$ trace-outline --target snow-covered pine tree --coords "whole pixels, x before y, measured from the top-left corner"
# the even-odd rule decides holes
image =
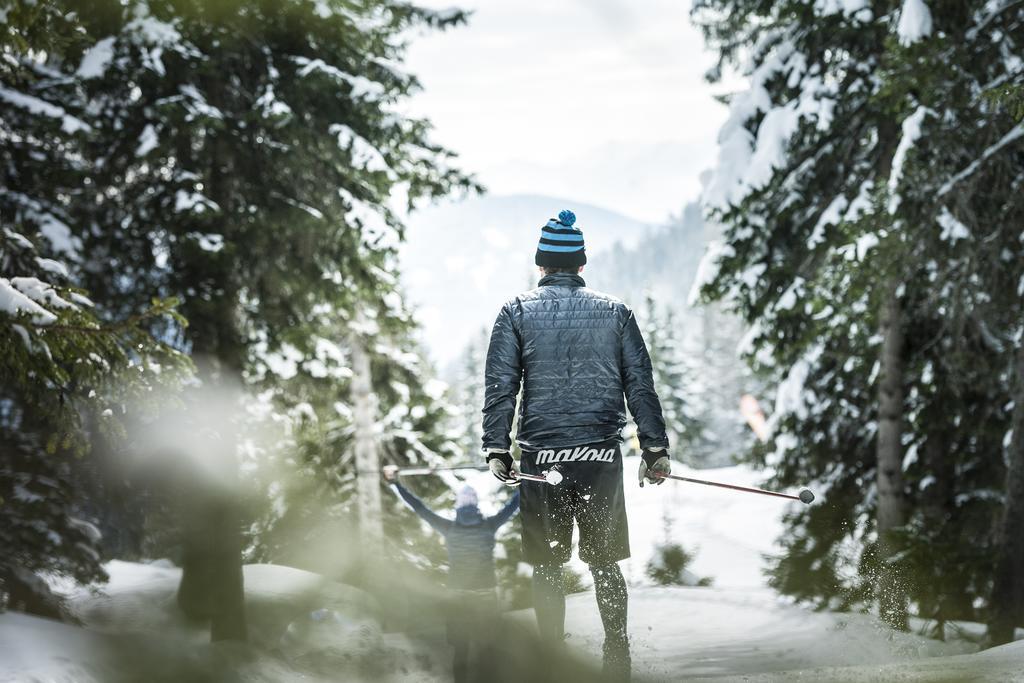
[[[414,200],[440,195],[471,182],[445,164],[446,153],[427,141],[428,122],[407,118],[396,107],[418,84],[399,65],[409,29],[418,26],[444,27],[462,20],[461,12],[431,12],[400,2],[291,1],[257,6],[240,2],[97,2],[79,17],[92,44],[75,44],[63,61],[48,65],[57,80],[74,73],[91,118],[79,161],[90,175],[65,208],[72,238],[81,242],[82,264],[75,271],[76,282],[87,285],[105,316],[136,316],[154,296],[179,296],[190,325],[168,324],[158,332],[198,358],[203,381],[214,384],[221,373],[249,373],[254,349],[277,352],[288,344],[305,358],[315,358],[322,316],[345,328],[360,308],[378,304],[379,283],[393,278],[394,245],[401,236],[400,212],[407,206],[391,203],[394,196]],[[181,597],[183,605],[195,616],[212,616],[214,637],[242,637],[238,556],[229,550],[240,547],[233,505],[219,505],[205,527],[186,534],[187,557]],[[55,15],[64,16],[75,7],[58,3]]]
[[[1019,174],[1012,171],[1018,127],[983,104],[987,84],[1015,79],[1014,40],[997,45],[987,37],[1019,35],[1020,9],[1009,3],[963,3],[930,7],[924,2],[782,2],[767,6],[741,0],[708,0],[695,4],[695,15],[725,67],[745,65],[749,89],[730,98],[731,115],[720,136],[721,157],[703,200],[726,227],[724,242],[706,257],[718,267],[704,291],[709,298],[730,299],[751,325],[751,360],[781,381],[774,416],[774,451],[767,456],[780,484],[817,480],[830,503],[790,517],[786,555],[775,564],[774,584],[785,592],[839,606],[874,598],[892,624],[904,624],[903,598],[909,591],[919,608],[936,587],[914,578],[908,552],[920,528],[935,522],[923,516],[922,495],[943,475],[941,507],[959,512],[944,530],[945,538],[965,538],[992,509],[991,484],[1001,467],[985,454],[999,447],[991,438],[1008,416],[979,408],[964,386],[982,372],[988,391],[1007,399],[1005,370],[985,374],[993,324],[1008,312],[1004,296],[970,266],[991,263],[996,279],[1006,279],[1008,267],[990,257],[1008,247],[1002,263],[1011,264],[1018,249],[1000,227],[986,246],[959,254],[951,246],[971,235],[960,217],[986,216],[991,226],[1004,226],[1017,211]],[[970,598],[984,597],[987,571],[976,557],[978,535],[944,555],[929,551],[934,570],[966,571]],[[983,196],[956,190],[982,173],[991,183]],[[1000,301],[984,318],[968,313],[987,298]],[[918,445],[928,443],[929,458],[916,460]]]
[[[0,120],[0,145],[7,156],[0,170],[0,349],[0,501],[0,604],[58,617],[58,601],[36,574],[43,572],[85,582],[102,577],[100,534],[90,521],[79,471],[83,462],[91,462],[89,430],[117,438],[128,404],[137,409],[148,401],[156,388],[188,372],[188,359],[150,336],[146,328],[160,318],[175,316],[173,301],[149,303],[127,319],[104,319],[71,275],[81,258],[80,243],[69,226],[68,206],[89,177],[82,160],[83,136],[92,129],[93,112],[86,110],[76,75],[61,73],[60,66],[92,39],[75,17],[48,3],[0,5],[5,20],[0,30],[0,98],[4,113]]]
[[[250,537],[253,560],[283,562],[351,581],[366,580],[359,556],[333,550],[345,547],[357,526],[354,406],[351,402],[352,361],[350,348],[338,322],[327,315],[317,333],[316,354],[307,358],[289,343],[277,352],[254,351],[252,384],[271,410],[287,417],[288,436],[283,444],[260,454],[251,461],[252,475],[270,502],[259,501]],[[446,386],[434,377],[414,339],[415,321],[392,285],[380,284],[378,307],[364,311],[361,331],[370,355],[374,393],[378,402],[376,439],[382,462],[389,464],[440,465],[453,460],[459,451],[452,416],[454,411],[445,398]],[[424,567],[441,566],[444,556],[435,538],[427,541],[417,520],[394,495],[383,493],[385,544],[395,554]],[[434,478],[417,479],[417,494],[438,505],[449,488]]]
[[[698,419],[703,426],[704,452],[703,466],[718,467],[730,465],[755,437],[739,409],[743,395],[763,396],[763,383],[742,360],[739,350],[744,343],[744,326],[742,320],[719,303],[706,303],[696,308],[691,308],[690,323],[698,332],[683,345],[696,360],[694,364],[694,392],[697,397]]]
[[[484,397],[484,365],[489,337],[489,333],[484,327],[466,346],[460,359],[455,381],[451,389],[451,398],[456,414],[456,438],[465,461],[476,462],[481,454],[483,439],[481,413]]]
[[[639,317],[651,359],[654,380],[664,415],[670,442],[670,451],[674,458],[692,466],[702,464],[707,450],[703,434],[703,426],[698,418],[700,395],[699,388],[696,384],[694,364],[698,359],[688,354],[680,342],[684,330],[678,329],[673,311],[667,306],[660,306],[649,292],[644,299],[642,311]]]

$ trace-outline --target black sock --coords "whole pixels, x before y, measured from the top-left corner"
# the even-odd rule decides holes
[[[533,588],[534,606],[541,638],[547,642],[561,642],[564,638],[565,602],[563,587],[562,564],[540,564],[534,566],[533,579]]]
[[[621,643],[626,642],[626,631],[628,596],[625,582],[617,562],[604,565],[591,565],[590,569],[593,578],[598,606],[604,628],[606,640]]]

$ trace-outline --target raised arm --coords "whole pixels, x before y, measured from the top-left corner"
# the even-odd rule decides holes
[[[497,514],[487,519],[487,524],[495,531],[511,519],[518,509],[520,500],[520,493],[517,488],[513,495],[503,508]]]
[[[637,425],[639,442],[642,449],[657,448],[668,448],[669,444],[660,402],[654,387],[652,367],[650,357],[633,313],[630,311],[622,331],[621,366],[623,386],[628,407]]]
[[[509,451],[511,443],[510,434],[522,375],[520,339],[513,325],[511,306],[507,303],[501,310],[493,326],[486,360],[485,375],[485,398],[483,410],[483,449]]]
[[[450,530],[452,524],[451,520],[444,518],[430,510],[421,500],[395,481],[391,486],[394,490],[412,509],[417,515],[425,521],[433,528],[440,533],[445,534]]]

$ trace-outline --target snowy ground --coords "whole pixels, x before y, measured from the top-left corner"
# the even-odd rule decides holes
[[[763,586],[763,553],[771,552],[784,509],[797,503],[675,482],[640,490],[633,481],[637,460],[626,459],[627,501],[634,558],[623,566],[632,585],[629,612],[636,681],[712,680],[719,681],[1024,681],[1024,641],[976,654],[968,641],[943,643],[911,634],[895,633],[868,615],[812,612],[786,603]],[[175,610],[174,595],[181,570],[162,562],[146,565],[112,561],[108,566],[112,581],[99,591],[72,590],[69,604],[85,628],[12,613],[0,614],[0,682],[94,683],[126,680],[351,681],[449,681],[445,636],[440,624],[411,634],[385,632],[375,617],[375,601],[365,593],[301,570],[269,565],[251,565],[244,568],[252,648],[207,644],[205,630],[186,623]],[[648,585],[643,571],[655,545],[666,539],[666,519],[670,519],[668,537],[697,552],[693,572],[714,578],[713,588],[655,587]],[[592,592],[567,598],[568,652],[587,662],[599,662],[601,626]],[[695,476],[755,486],[760,478],[745,467],[701,471]],[[507,614],[505,634],[533,631],[533,614],[529,610]],[[488,473],[473,477],[486,505],[494,484]],[[328,619],[311,618],[317,609],[330,609]],[[530,648],[529,642],[513,641],[516,648]],[[585,680],[565,675],[559,680]]]
[[[966,655],[977,648],[967,641],[943,643],[911,634],[897,633],[867,615],[821,613],[790,605],[765,587],[764,555],[778,551],[775,542],[782,530],[781,517],[787,510],[805,507],[801,503],[687,483],[667,482],[662,486],[638,488],[634,480],[640,458],[625,458],[626,493],[633,558],[621,565],[631,587],[629,615],[630,632],[634,642],[634,668],[638,677],[656,681],[707,677],[717,680],[748,680],[893,681],[1024,680],[1024,643],[976,655]],[[713,578],[713,588],[663,588],[651,586],[644,571],[656,546],[668,538],[697,554],[690,568],[695,575]],[[593,594],[589,592],[568,597],[566,626],[571,651],[595,662],[600,656],[602,631]],[[760,486],[764,475],[744,466],[696,471],[674,462],[674,473],[744,486]],[[469,480],[483,493],[497,490],[488,472]],[[526,611],[512,615],[527,624],[532,620],[532,612]],[[586,565],[574,560],[572,567],[586,575]]]
[[[870,663],[874,665],[916,661],[922,658],[964,653],[974,649],[964,643],[947,644],[910,634],[895,633],[868,615],[812,612],[780,602],[768,592],[759,589],[685,588],[632,588],[629,607],[630,630],[633,640],[634,672],[639,679],[663,681],[704,677],[746,681],[747,675],[819,668],[820,680],[843,680],[829,677],[821,669]],[[594,659],[599,656],[603,636],[592,593],[571,596],[567,603],[567,627],[570,649]]]
[[[0,614],[0,683],[108,683],[120,681],[312,681],[438,681],[447,679],[426,642],[397,633],[384,634],[375,614],[375,599],[363,592],[302,570],[274,565],[249,565],[245,566],[246,606],[251,647],[208,643],[208,628],[187,623],[175,608],[175,594],[182,571],[163,561],[145,564],[114,561],[106,565],[111,581],[99,590],[77,589],[69,594],[69,609],[85,628],[15,613]],[[330,610],[319,618],[312,618],[317,610]]]

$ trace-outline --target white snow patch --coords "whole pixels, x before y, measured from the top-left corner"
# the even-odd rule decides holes
[[[868,251],[872,249],[880,244],[880,239],[876,233],[868,233],[859,237],[856,242],[854,251],[856,259],[859,261],[863,261]]]
[[[214,233],[207,233],[189,232],[186,237],[196,240],[202,250],[215,253],[221,251],[224,245],[224,240],[223,235]]]
[[[930,10],[923,0],[904,0],[897,29],[900,44],[907,47],[932,33],[932,16]]]
[[[730,115],[718,134],[719,151],[716,165],[702,193],[702,203],[714,209],[722,209],[740,202],[747,191],[742,182],[749,170],[755,140],[746,127],[747,122],[760,112],[767,112],[772,106],[770,97],[764,85],[772,77],[786,68],[786,61],[795,49],[790,42],[783,42],[773,48],[761,65],[750,74],[750,84],[748,89],[735,95],[730,103]],[[770,157],[770,151],[766,148],[762,153],[762,157]]]
[[[277,98],[274,89],[272,85],[268,85],[265,91],[254,103],[254,107],[258,109],[263,117],[268,118],[276,118],[288,116],[292,113],[291,107],[285,102]]]
[[[974,173],[981,165],[986,160],[992,156],[1004,147],[1024,136],[1024,122],[1013,128],[997,142],[985,150],[980,157],[954,176],[940,187],[938,194],[940,196],[947,194],[955,184]]]
[[[182,40],[182,36],[173,24],[160,20],[150,14],[148,4],[142,1],[135,6],[135,14],[133,20],[126,25],[126,29],[138,33],[147,43],[164,46],[174,45]]]
[[[198,116],[203,116],[215,119],[224,119],[224,114],[219,109],[209,104],[204,95],[191,84],[188,84],[179,86],[179,92],[187,98],[186,105],[190,112],[187,120],[191,121]]]
[[[860,14],[865,9],[869,9],[869,4],[868,0],[815,0],[814,5],[815,12],[820,16],[828,16],[841,13],[847,16]]]
[[[258,349],[257,353],[269,371],[282,379],[289,379],[295,376],[298,371],[298,365],[303,359],[302,353],[298,349],[292,345],[287,343],[283,343],[278,351],[269,353],[260,354]]]
[[[771,422],[772,427],[784,416],[788,414],[794,414],[800,419],[806,418],[808,411],[808,407],[815,402],[814,394],[805,388],[805,384],[811,369],[823,352],[823,347],[815,346],[794,363],[786,377],[778,386],[776,394],[775,409],[772,415]]]
[[[788,145],[801,120],[813,120],[818,130],[826,130],[831,124],[836,99],[835,84],[827,84],[820,76],[807,73],[807,57],[796,51],[791,42],[783,40],[773,47],[749,76],[749,89],[734,96],[730,104],[730,116],[720,131],[718,161],[702,193],[702,203],[712,209],[723,210],[730,206],[737,206],[750,192],[761,188],[771,180],[776,170],[785,166],[788,159]],[[787,85],[801,90],[796,98],[774,108],[765,85],[769,79],[781,73],[787,74]],[[760,112],[766,113],[758,126],[756,140],[751,135],[746,125]],[[850,5],[859,12],[864,8]]]
[[[36,278],[10,278],[10,284],[35,302],[55,308],[61,308],[77,310],[78,306],[60,297],[49,283],[45,283]]]
[[[99,41],[85,52],[75,74],[84,79],[98,78],[104,75],[113,57],[115,37],[108,37]]]
[[[159,145],[159,138],[155,128],[152,124],[147,124],[138,138],[138,144],[135,151],[136,157],[143,157]]]
[[[688,297],[689,306],[694,306],[699,300],[701,288],[712,282],[717,277],[720,267],[720,261],[725,258],[729,258],[735,255],[735,251],[732,246],[722,241],[712,240],[708,244],[698,266]]]
[[[790,310],[795,306],[798,297],[803,291],[804,278],[797,276],[792,284],[785,290],[776,303],[774,307],[775,311]]]
[[[758,320],[751,324],[751,325],[743,335],[737,344],[736,351],[736,355],[741,358],[753,352],[756,345],[756,340],[762,335],[762,328],[761,321]]]
[[[797,128],[800,116],[793,105],[774,108],[766,114],[758,128],[754,152],[749,160],[741,181],[742,185],[750,189],[758,189],[767,185],[776,169],[783,166],[787,158],[787,149],[790,139]]]
[[[850,203],[842,219],[848,222],[855,222],[871,208],[871,193],[874,187],[874,182],[871,180],[866,180],[861,185],[855,198]]]
[[[30,249],[34,246],[31,241],[23,235],[8,228],[4,228],[4,234],[21,248]]]
[[[35,257],[35,261],[39,267],[48,272],[59,276],[65,278],[69,276],[67,267],[61,262],[51,259],[39,257]]]
[[[73,236],[70,229],[66,224],[49,214],[44,214],[36,217],[40,221],[39,226],[40,233],[50,242],[52,248],[55,252],[73,256],[77,255],[82,243],[77,237]]]
[[[314,72],[321,72],[337,80],[348,83],[351,88],[351,96],[357,99],[366,98],[378,99],[384,95],[385,89],[383,85],[363,77],[347,73],[338,68],[326,63],[321,59],[310,60],[309,58],[298,56],[292,56],[293,61],[301,67],[297,74],[302,78]]]
[[[383,238],[394,233],[384,216],[381,208],[367,203],[359,199],[343,188],[338,188],[337,193],[349,207],[345,215],[346,223],[353,227],[361,227],[366,237],[371,241]]]
[[[33,114],[37,114],[61,120],[61,127],[64,132],[72,134],[78,131],[90,131],[91,127],[80,119],[65,112],[63,108],[52,104],[42,99],[0,86],[0,99],[20,108],[24,109]]]
[[[389,166],[383,154],[373,145],[347,125],[335,123],[329,127],[328,132],[336,137],[339,148],[349,151],[356,165],[372,172],[387,171]]]
[[[888,210],[892,214],[897,210],[901,200],[898,190],[907,154],[921,135],[921,127],[925,116],[932,111],[922,104],[902,122],[902,136],[894,154],[888,184],[890,195]],[[915,0],[907,0],[912,3]]]
[[[958,240],[970,238],[970,229],[960,221],[944,206],[940,214],[936,219],[942,230],[939,237],[944,241],[953,243]]]
[[[821,215],[807,241],[807,249],[812,250],[824,241],[825,228],[829,225],[836,225],[842,220],[842,212],[849,206],[845,196],[837,195]]]
[[[44,308],[13,286],[8,278],[0,278],[0,311],[12,315],[26,313],[30,315],[34,323],[38,325],[46,325],[51,324],[57,320],[56,316]]]
[[[185,211],[191,211],[195,213],[201,213],[208,209],[216,210],[220,208],[214,201],[197,192],[190,192],[180,189],[176,192],[174,212],[179,213]]]

